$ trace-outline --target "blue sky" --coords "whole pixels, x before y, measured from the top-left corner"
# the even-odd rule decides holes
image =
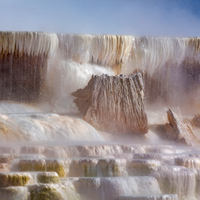
[[[43,31],[50,32],[73,33],[104,34],[142,35],[157,36],[200,36],[200,0],[0,0],[0,30],[7,31]]]

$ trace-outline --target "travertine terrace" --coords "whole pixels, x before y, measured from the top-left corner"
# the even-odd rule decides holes
[[[200,88],[199,84],[200,42],[199,38],[142,37],[136,36],[63,34],[36,32],[0,32],[0,196],[0,200],[174,200],[200,200],[200,175],[199,116],[200,112],[199,95]]]

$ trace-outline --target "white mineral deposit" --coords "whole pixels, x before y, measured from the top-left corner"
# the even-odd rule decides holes
[[[0,200],[179,200],[200,200],[200,140],[198,119],[200,112],[199,100],[200,86],[200,42],[200,38],[158,37],[111,35],[61,34],[40,32],[1,32],[0,33],[0,158]]]

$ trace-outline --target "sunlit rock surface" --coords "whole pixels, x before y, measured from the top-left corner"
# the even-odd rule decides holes
[[[143,134],[147,133],[148,129],[147,124],[147,118],[143,102],[143,84],[141,74],[138,73],[127,76],[119,75],[121,76],[109,76],[105,75],[99,76],[93,76],[86,87],[84,89],[80,89],[71,94],[76,97],[75,102],[79,110],[84,115],[83,119],[98,129],[105,130],[117,133],[139,133]]]

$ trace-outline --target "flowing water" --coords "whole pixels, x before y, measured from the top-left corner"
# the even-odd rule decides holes
[[[176,113],[189,119],[200,112],[200,86],[200,38],[192,38],[144,37],[107,35],[86,35],[31,32],[0,32],[0,150],[0,199],[13,200],[39,200],[48,199],[57,200],[64,199],[69,200],[166,200],[200,200],[200,147],[191,147],[181,146],[174,141],[168,141],[161,138],[150,128],[147,134],[142,138],[131,135],[119,135],[97,130],[85,121],[73,102],[74,98],[71,93],[86,86],[93,75],[106,74],[110,75],[129,74],[138,71],[142,73],[145,89],[144,93],[149,127],[154,125],[167,123],[166,108],[172,108]],[[196,136],[199,137],[197,128]]]

